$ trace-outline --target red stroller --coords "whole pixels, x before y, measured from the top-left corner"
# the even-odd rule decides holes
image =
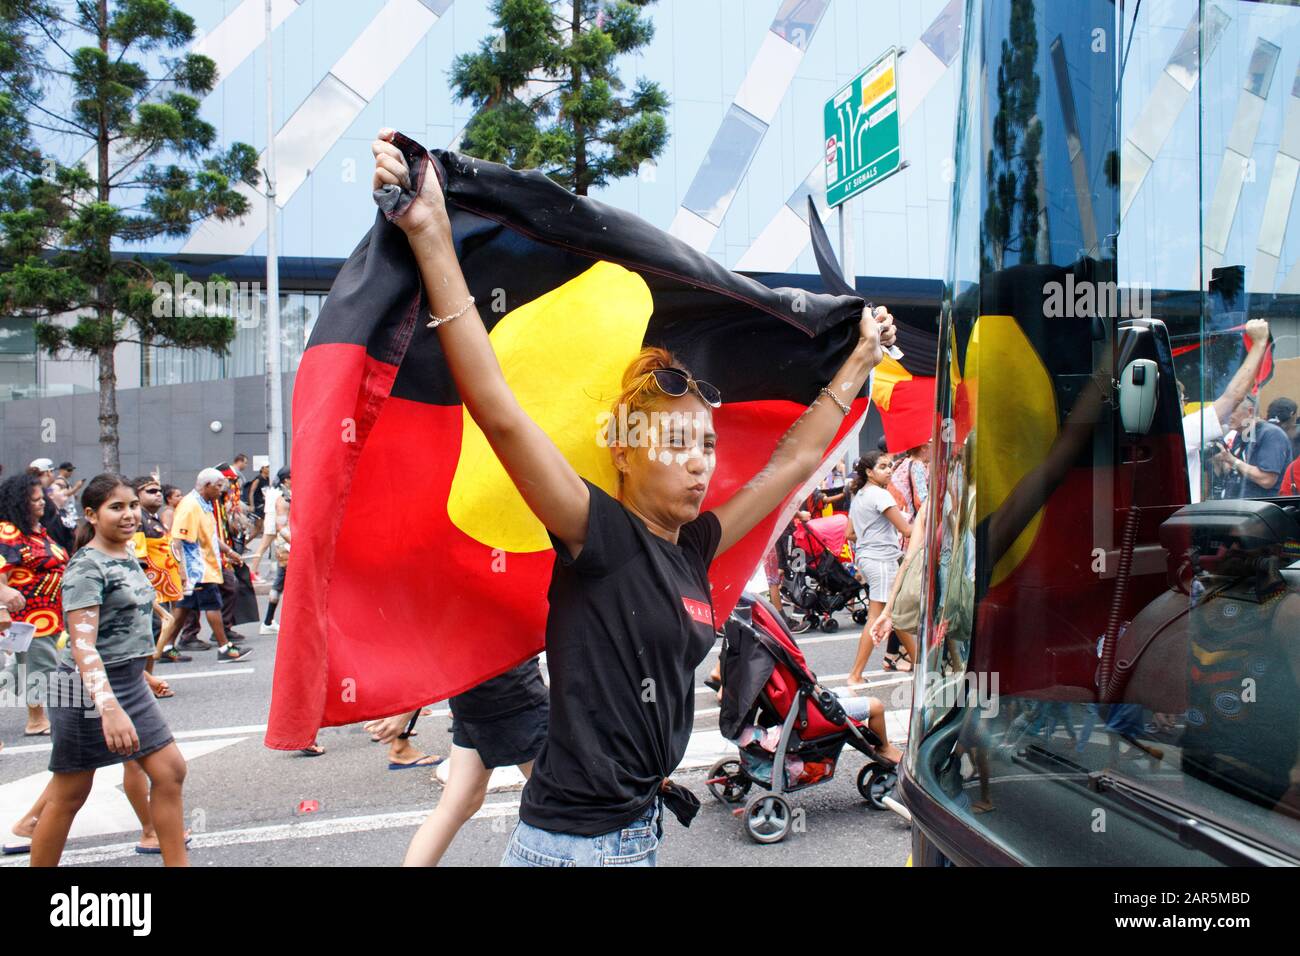
[[[790,832],[796,816],[786,795],[832,779],[843,746],[849,745],[869,758],[857,776],[857,789],[874,809],[887,809],[885,802],[896,784],[895,766],[876,755],[882,742],[865,722],[848,718],[835,694],[819,685],[787,627],[766,600],[744,595],[725,625],[721,667],[723,683],[719,728],[724,737],[738,742],[740,756],[715,763],[706,782],[713,796],[725,804],[745,805],[733,811],[742,818],[750,838],[763,844],[780,842]],[[747,796],[754,785],[763,789],[752,797]]]
[[[794,606],[803,612],[804,618],[796,624],[795,633],[802,633],[816,626],[829,633],[838,630],[839,622],[832,616],[836,612],[847,607],[856,623],[865,624],[869,615],[861,584],[840,558],[846,542],[849,519],[847,515],[837,514],[804,522],[795,519],[787,570],[785,592]]]

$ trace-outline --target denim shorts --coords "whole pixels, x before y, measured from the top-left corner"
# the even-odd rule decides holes
[[[656,815],[660,812],[660,802],[657,798],[640,817],[622,829],[595,836],[584,836],[554,832],[541,829],[520,821],[513,832],[500,865],[504,867],[544,867],[655,866],[658,844]]]

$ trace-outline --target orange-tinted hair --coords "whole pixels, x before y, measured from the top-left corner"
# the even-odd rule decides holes
[[[657,370],[671,368],[681,369],[690,375],[690,371],[668,350],[658,347],[645,347],[632,360],[623,373],[620,392],[611,407],[612,417],[610,427],[614,428],[620,417],[620,408],[626,406],[626,415],[629,419],[634,412],[650,412],[665,405],[670,399],[654,384],[651,373]],[[620,471],[619,480],[621,484],[623,476]]]

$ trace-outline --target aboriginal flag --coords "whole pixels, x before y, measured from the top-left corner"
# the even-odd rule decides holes
[[[293,402],[293,536],[266,744],[292,750],[311,743],[318,728],[401,713],[467,690],[543,650],[548,587],[555,558],[544,529],[527,507],[462,404],[443,357],[407,238],[392,221],[404,212],[412,195],[390,187],[375,194],[382,210],[331,288],[297,372]],[[622,370],[644,345],[668,348],[700,378],[718,386],[725,404],[714,411],[718,464],[703,508],[724,501],[765,464],[778,440],[840,367],[856,342],[861,298],[769,288],[737,275],[631,214],[570,193],[543,176],[423,147],[400,134],[393,140],[408,160],[416,193],[427,168],[435,170],[445,193],[459,260],[508,382],[524,409],[552,438],[581,476],[615,494],[617,473],[598,439],[601,421],[620,391]],[[715,619],[722,621],[805,489],[795,489],[786,503],[712,564]],[[822,460],[856,438],[868,401],[860,395]]]

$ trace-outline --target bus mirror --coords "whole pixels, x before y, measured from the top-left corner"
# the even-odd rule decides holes
[[[1150,431],[1157,403],[1159,373],[1156,363],[1148,359],[1138,359],[1129,363],[1122,372],[1119,388],[1119,403],[1123,427],[1126,432],[1133,435],[1145,435]]]

